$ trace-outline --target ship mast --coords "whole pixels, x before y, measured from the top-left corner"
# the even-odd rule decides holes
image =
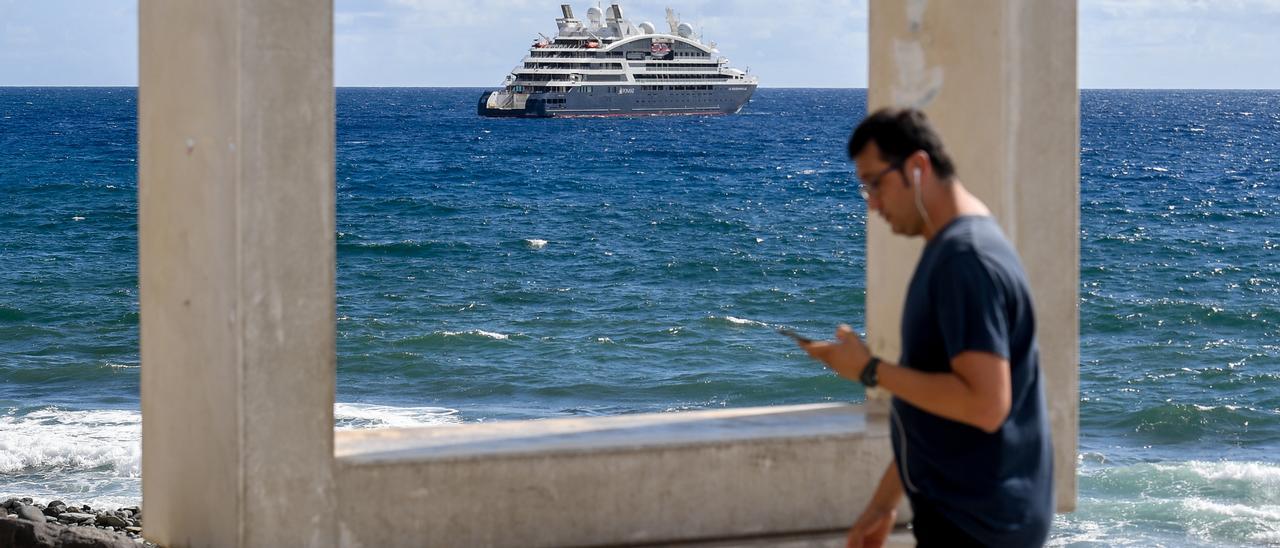
[[[668,7],[666,10],[666,20],[670,28],[670,34],[676,34],[679,23],[679,18],[675,12],[672,8]]]

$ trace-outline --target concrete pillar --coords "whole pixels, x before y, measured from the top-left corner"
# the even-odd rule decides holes
[[[871,0],[870,5],[870,66],[869,111],[889,105],[922,107],[938,127],[957,164],[960,179],[990,207],[1018,249],[1031,282],[1037,307],[1039,340],[1054,438],[1058,510],[1069,511],[1075,506],[1078,416],[1079,132],[1076,69],[1076,2],[1065,0],[975,0],[946,2],[921,0]],[[885,222],[873,217],[867,224],[867,325],[873,351],[893,357],[900,352],[899,327],[905,291],[923,242],[894,236]]]
[[[330,546],[334,544],[333,409],[335,369],[334,106],[332,79],[332,3],[297,0],[247,1],[141,0],[140,5],[139,170],[139,220],[143,442],[143,497],[146,537],[167,546]]]

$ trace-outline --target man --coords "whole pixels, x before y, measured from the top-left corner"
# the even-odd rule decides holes
[[[835,341],[800,343],[807,352],[846,378],[885,389],[892,395],[891,432],[894,456],[871,502],[849,531],[848,547],[881,546],[894,525],[897,506],[905,492],[913,510],[913,530],[919,546],[1039,546],[1045,543],[1053,515],[1052,456],[1030,290],[1019,259],[985,205],[963,187],[939,137],[919,110],[885,109],[868,116],[853,133],[848,145],[869,209],[878,213],[898,234],[923,237],[927,242],[910,283],[901,325],[902,354],[897,364],[874,357],[848,325],[838,327]]]

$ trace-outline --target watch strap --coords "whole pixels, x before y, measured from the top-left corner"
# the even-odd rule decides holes
[[[862,384],[867,387],[876,387],[878,384],[878,367],[881,362],[879,358],[872,356],[864,367],[860,375],[859,379]]]

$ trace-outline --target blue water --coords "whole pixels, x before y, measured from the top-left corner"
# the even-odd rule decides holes
[[[863,90],[761,90],[739,116],[536,121],[481,119],[473,114],[478,89],[342,89],[337,91],[338,425],[343,428],[614,414],[861,399],[861,391],[807,360],[771,330],[780,323],[820,336],[840,322],[862,323],[865,210],[843,151],[845,137],[866,108]],[[1079,510],[1057,522],[1054,544],[1195,546],[1280,544],[1280,282],[1280,92],[1084,91],[1081,108],[1081,410]],[[136,95],[133,89],[0,88],[0,474],[0,495],[19,494],[110,504],[135,503],[139,495],[136,215]]]

